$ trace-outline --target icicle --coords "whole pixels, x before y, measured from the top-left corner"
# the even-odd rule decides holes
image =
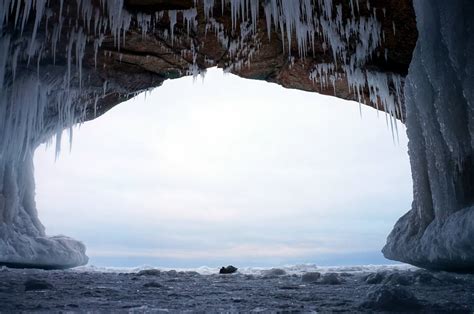
[[[174,28],[177,21],[177,11],[173,10],[169,10],[168,13],[170,24],[171,44],[172,43],[173,45],[174,41]]]
[[[215,2],[215,0],[204,0],[204,11],[205,17],[208,21],[211,16],[212,18],[212,13],[214,8]],[[222,1],[222,5],[224,4],[224,0],[220,0]]]
[[[7,60],[9,55],[10,45],[10,37],[11,36],[7,35],[3,37],[0,37],[0,91],[4,90],[3,89],[4,84],[4,80],[6,72]],[[15,64],[15,69],[16,67],[16,62]]]
[[[106,95],[107,88],[108,82],[106,79],[103,84],[103,97],[107,96]]]
[[[45,8],[46,0],[34,0],[36,1],[36,5],[35,9],[36,11],[36,15],[32,34],[28,48],[28,52],[29,58],[30,58],[35,55],[36,51],[36,37],[39,25],[43,17],[44,12]]]
[[[196,8],[192,8],[194,9],[190,9],[182,11],[183,19],[185,24],[186,24],[187,34],[189,37],[191,27],[195,28],[197,25],[196,16],[197,18],[197,12]]]

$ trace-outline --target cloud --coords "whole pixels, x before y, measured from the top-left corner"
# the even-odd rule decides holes
[[[158,249],[136,250],[129,248],[124,248],[112,250],[108,250],[104,248],[89,250],[88,254],[97,257],[147,257],[162,258],[185,259],[220,259],[225,258],[230,260],[237,258],[271,258],[275,257],[282,258],[288,258],[303,257],[309,254],[332,252],[328,250],[320,250],[307,246],[286,246],[282,245],[274,246],[258,246],[254,244],[243,245],[220,249],[207,249],[203,250],[189,249]]]

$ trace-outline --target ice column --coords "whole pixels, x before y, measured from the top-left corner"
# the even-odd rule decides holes
[[[474,270],[474,185],[474,35],[472,31],[474,27],[474,2],[467,0],[452,1],[436,0],[414,0],[419,37],[405,86],[405,96],[407,116],[406,124],[409,141],[409,152],[412,170],[414,197],[412,209],[398,221],[388,238],[387,243],[383,251],[386,257],[428,268],[455,270]]]

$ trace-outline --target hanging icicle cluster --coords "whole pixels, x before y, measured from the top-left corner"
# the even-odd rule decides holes
[[[377,19],[376,10],[371,11],[369,1],[366,6],[371,16],[359,16],[359,0],[350,0],[351,18],[343,19],[342,4],[335,5],[332,0],[220,0],[222,14],[230,8],[232,29],[227,29],[213,17],[218,0],[195,0],[195,7],[187,10],[172,10],[150,14],[138,13],[133,15],[124,9],[124,0],[100,0],[98,6],[93,5],[93,0],[66,1],[62,0],[0,0],[0,97],[2,104],[0,112],[0,156],[4,158],[20,158],[29,146],[33,147],[53,134],[57,134],[58,152],[62,130],[68,128],[72,131],[73,125],[84,120],[87,114],[96,114],[98,101],[107,95],[107,81],[103,90],[86,85],[82,64],[86,51],[93,50],[95,67],[101,66],[98,62],[98,53],[105,39],[112,38],[118,53],[126,41],[127,31],[133,26],[141,30],[143,38],[158,30],[157,25],[167,19],[170,30],[159,30],[161,36],[173,46],[176,40],[175,29],[178,20],[182,20],[188,35],[198,27],[198,6],[202,5],[205,17],[205,31],[215,33],[218,41],[227,51],[229,61],[224,66],[226,71],[237,71],[251,64],[252,57],[258,54],[261,44],[258,26],[260,11],[263,7],[269,39],[273,32],[280,34],[284,48],[292,64],[296,57],[304,59],[316,50],[315,42],[322,42],[323,48],[332,53],[333,63],[316,64],[308,73],[310,79],[325,87],[344,77],[360,102],[365,101],[364,90],[369,90],[371,103],[389,113],[391,117],[401,117],[401,80],[400,76],[375,73],[361,70],[383,41],[381,26]],[[206,72],[197,63],[200,46],[190,41],[190,48],[182,51],[182,55],[189,55],[191,62],[185,74],[196,76]],[[297,57],[292,54],[294,42],[297,46]],[[206,64],[214,64],[214,60],[206,59]],[[58,66],[58,58],[62,58],[61,63],[64,67]]]

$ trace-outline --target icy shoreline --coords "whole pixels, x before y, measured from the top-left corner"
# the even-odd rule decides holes
[[[404,265],[335,267],[319,267],[307,265],[277,269],[250,268],[231,275],[218,275],[215,268],[203,268],[183,270],[149,270],[87,267],[65,270],[46,270],[0,268],[0,310],[7,312],[30,311],[54,313],[65,311],[69,313],[90,311],[128,313],[184,312],[279,312],[283,311],[310,312],[382,312],[387,311],[437,313],[441,312],[472,313],[474,306],[474,275],[442,272],[432,272]]]
[[[400,271],[417,270],[417,267],[407,264],[400,264],[372,265],[373,264],[363,265],[335,266],[320,266],[312,264],[300,264],[296,265],[290,265],[270,267],[238,267],[238,273],[244,275],[262,276],[271,269],[280,269],[289,275],[296,275],[300,276],[306,273],[311,272],[330,273],[328,272],[343,273],[362,273],[369,272],[392,271]],[[219,267],[212,267],[204,266],[192,268],[182,268],[160,267],[156,267],[148,265],[144,265],[135,267],[103,267],[91,265],[87,265],[71,269],[71,271],[82,272],[115,273],[137,273],[140,271],[150,269],[156,269],[165,272],[169,271],[186,272],[195,272],[201,275],[215,275],[219,274]]]

